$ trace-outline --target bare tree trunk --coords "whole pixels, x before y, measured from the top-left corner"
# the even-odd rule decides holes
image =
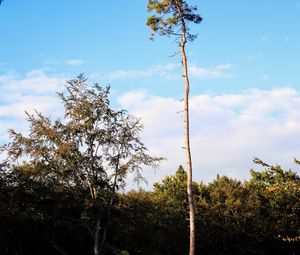
[[[185,81],[184,106],[184,132],[185,154],[186,165],[187,177],[187,189],[189,209],[190,231],[190,244],[189,255],[195,255],[196,248],[195,235],[195,209],[193,191],[193,172],[191,151],[190,140],[190,125],[189,108],[189,104],[190,84],[188,70],[188,65],[185,51],[186,37],[186,33],[187,33],[185,21],[182,11],[182,6],[180,1],[176,0],[175,2],[178,13],[180,18],[181,24],[181,41],[180,45],[181,49],[182,64],[184,81]]]
[[[106,240],[107,234],[107,227],[111,212],[115,198],[116,189],[117,183],[118,174],[119,164],[119,158],[116,167],[114,179],[111,195],[109,206],[108,206],[106,214],[106,222],[103,226],[103,231],[101,241],[99,246],[99,239],[98,241],[99,234],[98,236],[96,240],[97,240],[97,248],[98,252],[97,254],[95,253],[94,255],[99,255],[101,251],[101,255]],[[100,216],[99,218],[99,228],[100,226]],[[97,223],[98,225],[98,222]]]
[[[99,239],[100,223],[100,215],[99,218],[97,220],[95,232],[94,239],[94,255],[98,255],[100,254],[99,247]]]
[[[64,255],[69,255],[64,251],[58,246],[54,243],[55,242],[51,240],[51,238],[45,235],[45,238],[50,242],[53,247],[54,248],[60,253]],[[19,253],[22,254],[24,253]]]
[[[51,242],[52,246],[59,252],[64,255],[67,255],[67,253],[65,252],[55,244],[56,243]]]
[[[193,193],[192,186],[192,168],[191,151],[190,146],[189,123],[189,93],[190,87],[187,68],[187,62],[185,50],[185,41],[181,45],[181,49],[183,69],[184,76],[185,82],[184,107],[184,130],[185,150],[186,158],[187,180],[187,188],[188,198],[189,210],[190,232],[190,242],[189,255],[195,255],[195,213]]]
[[[101,243],[100,245],[101,249],[103,248],[106,240],[107,234],[107,227],[110,215],[111,210],[114,202],[115,196],[115,191],[114,191],[111,197],[110,203],[108,208],[106,218],[107,216],[106,224],[103,228],[103,231]]]
[[[176,1],[177,9],[180,17],[182,29],[182,36],[180,45],[181,49],[182,63],[183,71],[183,75],[185,82],[184,105],[184,130],[185,152],[186,160],[187,182],[187,188],[189,211],[190,234],[189,255],[195,255],[195,215],[194,200],[192,186],[193,179],[192,178],[192,164],[190,143],[189,120],[189,98],[190,86],[188,72],[188,66],[186,54],[185,49],[186,41],[186,26],[184,18],[182,12],[180,1]]]

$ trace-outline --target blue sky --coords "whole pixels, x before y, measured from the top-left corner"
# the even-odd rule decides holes
[[[153,42],[149,41],[149,31],[145,23],[148,14],[146,10],[146,1],[136,0],[131,0],[130,5],[125,1],[91,0],[87,2],[78,0],[74,1],[51,0],[39,1],[30,0],[26,1],[6,0],[0,10],[0,28],[1,32],[0,53],[2,65],[0,72],[12,69],[21,75],[33,69],[50,68],[53,72],[74,75],[79,72],[94,73],[102,75],[119,70],[137,70],[146,69],[152,66],[178,62],[178,58],[169,58],[177,49],[171,40],[158,38]],[[205,1],[190,1],[199,5],[199,11],[204,19],[202,24],[194,28],[195,33],[199,34],[198,40],[188,47],[191,63],[206,67],[213,67],[219,64],[232,64],[230,73],[233,77],[224,81],[216,80],[211,80],[203,82],[195,81],[194,92],[213,91],[221,92],[241,90],[251,87],[269,88],[286,85],[296,86],[299,81],[298,69],[300,62],[299,44],[300,38],[299,30],[300,18],[300,1],[265,0],[261,1]],[[180,94],[180,85],[175,87],[173,82],[169,82],[165,85],[153,85],[157,82],[133,81],[111,83],[117,88],[124,91],[130,88],[142,87],[159,94],[170,95],[170,90]],[[62,64],[71,59],[78,59],[84,61],[84,65],[73,67]]]
[[[22,122],[24,110],[36,108],[54,116],[59,116],[62,110],[56,104],[54,92],[63,88],[64,81],[84,71],[90,80],[105,85],[110,82],[113,90],[112,96],[114,103],[141,117],[145,123],[145,142],[154,153],[166,154],[168,162],[163,164],[158,174],[147,175],[150,183],[173,171],[183,159],[177,160],[183,152],[179,149],[181,141],[181,118],[174,113],[179,108],[183,90],[179,57],[169,57],[178,50],[172,39],[157,37],[154,42],[149,40],[150,31],[145,25],[148,14],[146,8],[147,1],[135,0],[126,1],[92,0],[64,0],[29,0],[25,1],[5,0],[0,7],[0,87],[2,91],[0,98],[0,141],[7,141],[6,128],[13,127],[25,130],[26,124]],[[194,138],[194,154],[196,168],[208,170],[195,175],[197,180],[211,180],[218,172],[240,178],[247,178],[253,156],[260,156],[274,163],[290,166],[293,158],[300,154],[300,147],[295,142],[300,136],[297,124],[300,120],[298,111],[300,80],[299,70],[300,64],[300,0],[248,0],[240,1],[194,0],[189,3],[197,5],[204,21],[199,25],[192,27],[194,32],[198,34],[198,39],[187,47],[188,52],[192,86],[192,105],[195,105],[192,126]],[[175,124],[170,129],[170,120]],[[158,114],[165,114],[162,119]]]

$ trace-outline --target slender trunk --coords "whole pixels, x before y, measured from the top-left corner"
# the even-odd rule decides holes
[[[52,242],[53,247],[59,252],[64,255],[67,255],[67,253],[65,252],[55,244],[53,243]]]
[[[107,232],[107,226],[109,219],[111,211],[115,198],[115,191],[113,191],[113,194],[112,192],[110,203],[108,208],[106,217],[107,219],[106,225],[104,227],[102,237],[101,244],[101,248],[103,247],[106,240]]]
[[[94,239],[94,254],[92,255],[98,255],[100,254],[99,251],[100,253],[99,248],[99,239],[100,223],[100,215],[99,218],[97,220],[95,232]]]
[[[49,238],[49,237],[45,235],[45,238],[50,242],[54,249],[55,248],[60,254],[67,255],[69,255],[64,251],[58,246],[54,243],[55,242],[50,239],[52,238]],[[20,253],[20,255],[22,254],[24,253]]]
[[[186,26],[182,11],[182,7],[180,1],[176,1],[176,5],[180,18],[182,29],[182,36],[180,45],[181,49],[182,62],[183,70],[183,75],[185,82],[184,105],[184,130],[185,152],[186,160],[187,182],[187,188],[189,211],[190,234],[189,255],[195,255],[195,213],[193,193],[192,186],[192,164],[190,143],[189,122],[189,98],[190,86],[188,72],[188,66],[186,54],[185,50],[186,40]]]
[[[183,66],[183,70],[185,82],[184,106],[184,130],[185,150],[186,158],[187,180],[187,189],[189,209],[190,232],[190,242],[189,255],[195,255],[195,213],[193,193],[192,186],[192,167],[191,150],[190,145],[189,122],[189,93],[190,87],[187,68],[187,62],[185,50],[185,43],[182,43],[181,48]]]
[[[118,174],[119,164],[119,159],[118,159],[116,167],[115,172],[114,180],[111,195],[110,202],[107,210],[106,217],[106,222],[104,226],[103,227],[102,239],[100,245],[100,249],[98,250],[102,250],[104,246],[106,240],[107,232],[107,226],[109,221],[111,210],[112,209],[115,198],[116,189],[117,183]]]

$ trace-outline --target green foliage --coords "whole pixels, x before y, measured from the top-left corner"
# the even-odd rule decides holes
[[[18,172],[7,173],[2,167],[0,174],[0,224],[1,228],[0,239],[0,246],[1,254],[57,254],[58,250],[53,247],[58,247],[68,253],[73,254],[83,254],[89,244],[89,239],[88,232],[84,225],[81,215],[84,211],[84,201],[87,194],[84,190],[75,193],[67,187],[60,186],[49,183],[45,184],[37,180],[32,179],[28,173]]]
[[[299,248],[298,238],[299,220],[299,198],[296,194],[288,193],[282,198],[282,194],[267,191],[259,185],[255,185],[252,180],[243,182],[224,176],[218,176],[215,180],[207,185],[194,183],[194,191],[196,195],[196,226],[198,230],[197,242],[202,254],[290,254]],[[186,254],[188,249],[188,224],[186,212],[186,173],[180,166],[175,175],[165,177],[160,183],[154,183],[154,192],[136,191],[122,196],[118,202],[116,226],[122,226],[125,232],[118,231],[114,236],[119,238],[114,242],[122,245],[132,254]],[[147,237],[155,237],[155,245],[149,246]],[[275,198],[282,202],[279,206],[270,206]],[[298,179],[299,177],[296,173],[293,178]],[[259,175],[264,172],[255,172]],[[290,214],[291,207],[294,213]]]
[[[275,223],[269,230],[268,236],[269,234],[274,238],[284,241],[288,240],[290,242],[297,241],[300,234],[299,222],[300,208],[300,178],[297,173],[290,170],[284,170],[278,165],[274,166],[267,164],[259,159],[255,159],[255,163],[262,165],[265,169],[261,172],[251,170],[251,178],[250,182],[259,192],[261,199],[261,212],[269,218],[269,220]]]
[[[279,170],[277,165],[274,171],[269,168],[260,171],[251,171],[256,174],[248,181],[243,182],[224,176],[219,176],[212,182],[207,184],[199,183],[194,183],[196,212],[197,242],[202,254],[222,255],[227,254],[245,254],[273,255],[292,254],[299,250],[300,245],[298,236],[300,227],[299,216],[300,212],[299,189],[285,184],[293,182],[298,185],[299,175],[291,171]],[[74,187],[66,186],[62,183],[50,182],[42,182],[37,178],[33,178],[29,171],[10,171],[10,166],[4,162],[1,164],[0,179],[0,224],[1,228],[0,243],[0,249],[3,254],[17,254],[21,251],[25,254],[62,254],[54,246],[69,254],[91,254],[92,241],[88,226],[92,226],[93,220],[98,213],[102,214],[101,221],[106,221],[106,207],[111,195],[103,190],[101,194],[102,199],[92,203],[89,197],[89,189],[81,186],[74,193]],[[115,204],[111,211],[112,217],[109,223],[109,231],[107,237],[108,246],[103,251],[108,254],[164,254],[168,255],[179,254],[186,254],[188,250],[188,223],[186,209],[186,173],[180,166],[175,175],[166,177],[161,182],[154,184],[154,191],[133,191],[122,194],[117,192]],[[270,171],[268,175],[264,175],[266,171]]]
[[[154,191],[158,196],[167,198],[169,200],[174,198],[174,202],[186,202],[187,198],[186,191],[187,179],[187,175],[182,166],[179,166],[179,167],[174,176],[168,176],[163,179],[161,183],[154,183],[153,188],[154,186]]]
[[[202,236],[203,249],[208,253],[212,252],[212,254],[249,254],[256,239],[255,226],[254,220],[256,213],[255,213],[258,203],[256,196],[252,194],[252,190],[244,184],[237,180],[235,180],[225,176],[218,176],[213,182],[208,184],[206,194],[204,194],[205,204],[202,199],[197,205],[200,209],[200,217],[202,221],[200,225],[202,228]]]
[[[250,171],[251,175],[251,181],[253,184],[260,185],[264,187],[270,186],[273,185],[280,185],[278,184],[285,185],[292,184],[299,185],[300,183],[300,177],[294,172],[290,170],[284,170],[279,166],[278,165],[274,166],[267,164],[259,159],[255,158],[254,161],[257,164],[261,165],[266,168],[261,172],[257,172],[253,170]]]
[[[150,16],[147,21],[147,26],[149,26],[153,33],[152,36],[153,36],[157,33],[160,35],[172,36],[173,35],[177,37],[182,35],[181,31],[186,33],[186,39],[190,41],[194,40],[197,35],[189,33],[189,29],[186,25],[187,22],[198,24],[202,21],[202,17],[199,14],[193,13],[198,10],[196,6],[190,6],[187,1],[179,0],[160,0],[162,1],[154,0],[148,0],[148,11],[156,13]]]
[[[141,254],[145,255],[160,254],[185,254],[187,249],[188,231],[187,227],[188,223],[185,216],[182,212],[179,207],[174,208],[165,198],[155,192],[140,190],[138,191],[132,191],[124,195],[118,196],[117,204],[114,211],[115,219],[112,227],[115,231],[111,233],[111,237],[114,241],[114,246],[121,247],[129,252],[129,254]]]

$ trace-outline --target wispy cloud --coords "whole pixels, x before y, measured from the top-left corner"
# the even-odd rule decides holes
[[[181,73],[181,69],[180,65],[172,64],[167,64],[163,65],[156,65],[145,69],[137,70],[120,70],[112,72],[108,75],[108,80],[129,79],[137,78],[160,77],[166,79],[178,79],[182,76]],[[211,67],[202,67],[192,64],[189,69],[191,77],[198,79],[213,79],[228,78],[233,75],[228,72],[232,69],[232,64],[222,64]]]
[[[232,65],[230,64],[221,64],[215,66],[206,68],[204,67],[200,67],[195,65],[191,65],[189,69],[190,71],[190,75],[195,78],[200,79],[205,79],[210,80],[214,79],[229,78],[233,76],[233,75],[228,72],[232,69]]]
[[[68,60],[64,63],[67,65],[72,66],[80,66],[86,63],[84,62],[86,61],[79,59],[70,59],[72,60]]]
[[[108,74],[108,79],[111,80],[127,79],[138,78],[145,78],[153,76],[157,76],[168,79],[176,79],[178,75],[174,75],[174,70],[179,69],[178,65],[167,63],[169,64],[161,65],[156,65],[145,69],[137,70],[119,70],[112,72]]]

